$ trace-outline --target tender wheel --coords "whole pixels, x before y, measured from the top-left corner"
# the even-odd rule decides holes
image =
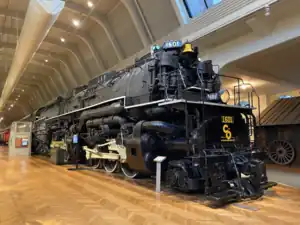
[[[280,140],[276,140],[272,142],[271,142],[268,147],[268,153],[269,157],[275,164],[282,165],[287,165],[291,164],[294,160],[296,155],[295,150],[293,147],[290,142]]]
[[[112,160],[104,159],[103,162],[103,168],[104,168],[106,172],[113,173],[117,171],[119,163],[120,162],[116,160]]]
[[[124,175],[129,178],[132,179],[137,178],[139,176],[139,172],[138,172],[131,170],[127,164],[122,164],[121,167],[121,169]]]
[[[42,143],[40,143],[38,147],[38,150],[40,154],[45,155],[49,155],[50,153],[50,151],[47,145]]]
[[[178,168],[171,168],[173,169],[168,169],[167,174],[167,185],[171,187],[172,188],[177,189],[183,192],[189,192],[188,185],[188,179],[186,174],[185,173],[185,172]]]
[[[168,169],[166,175],[166,181],[167,185],[173,188],[177,188],[178,184],[177,186],[178,175],[176,171],[176,169]]]

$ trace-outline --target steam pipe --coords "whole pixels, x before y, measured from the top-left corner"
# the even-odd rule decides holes
[[[112,104],[101,108],[97,108],[86,111],[85,111],[81,114],[79,119],[80,121],[77,128],[77,131],[80,131],[83,126],[87,120],[89,120],[99,118],[106,116],[115,115],[120,113],[124,110],[124,106],[123,106],[119,103],[117,102]]]
[[[118,116],[109,116],[111,117],[106,117],[98,119],[90,120],[89,119],[86,123],[86,127],[99,127],[99,126],[104,124],[111,125],[123,125],[126,121],[127,120],[123,118]]]
[[[20,37],[17,43],[16,49],[8,75],[4,85],[0,101],[0,109],[4,109],[3,108],[6,102],[9,98],[21,77],[27,66],[33,57],[54,23],[57,19],[60,13],[64,7],[64,1],[60,0],[30,0],[24,22]]]
[[[175,132],[179,132],[183,130],[182,128],[172,124],[161,121],[145,121],[147,122],[143,122],[142,127],[143,130],[150,130],[167,134],[171,134]]]

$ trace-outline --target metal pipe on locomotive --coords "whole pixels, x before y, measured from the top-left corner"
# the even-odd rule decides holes
[[[49,148],[50,143],[62,142],[71,160],[74,154],[74,149],[72,143],[72,136],[78,133],[81,150],[81,160],[85,160],[87,153],[97,156],[98,166],[104,168],[108,172],[116,172],[119,166],[126,177],[135,178],[141,175],[150,175],[155,173],[154,157],[166,155],[167,159],[162,166],[167,184],[173,188],[186,192],[191,191],[203,191],[212,200],[224,202],[246,198],[253,198],[262,196],[264,190],[277,184],[268,181],[264,161],[265,153],[256,148],[250,140],[250,131],[254,132],[255,120],[251,107],[244,107],[239,104],[231,105],[224,103],[221,98],[222,92],[220,75],[214,72],[212,62],[208,60],[202,62],[198,60],[198,49],[190,44],[179,41],[170,41],[161,46],[153,46],[151,53],[142,59],[136,61],[134,65],[121,71],[107,73],[91,80],[88,85],[76,88],[73,94],[65,98],[60,98],[37,111],[40,120],[35,121],[36,151]]]

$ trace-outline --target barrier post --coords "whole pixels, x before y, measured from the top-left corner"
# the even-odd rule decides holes
[[[78,134],[74,134],[76,135],[73,135],[73,141],[72,141],[75,146],[75,151],[76,165],[76,169],[80,168],[79,167],[79,147],[78,149],[79,145],[78,147],[79,142],[78,138]]]
[[[167,158],[164,156],[157,156],[154,160],[155,163],[156,161],[156,191],[158,194],[161,190],[161,163]]]
[[[73,135],[73,139],[72,142],[74,146],[75,150],[75,168],[69,168],[67,169],[72,171],[73,170],[77,171],[75,170],[82,170],[86,168],[79,168],[79,147],[80,149],[79,143],[79,139],[78,134],[74,134],[76,135]]]

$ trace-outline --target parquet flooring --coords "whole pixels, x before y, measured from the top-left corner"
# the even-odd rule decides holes
[[[55,166],[41,159],[35,158],[21,158],[17,157],[8,159],[5,153],[0,151],[0,225],[132,225],[196,225],[249,224],[253,225],[272,224],[300,224],[300,190],[288,187],[280,186],[273,188],[274,193],[267,195],[259,200],[234,204],[221,209],[212,209],[196,201],[185,200],[179,197],[165,194],[157,195],[150,189],[119,179],[107,175],[103,173],[92,171],[69,171],[64,167]]]

